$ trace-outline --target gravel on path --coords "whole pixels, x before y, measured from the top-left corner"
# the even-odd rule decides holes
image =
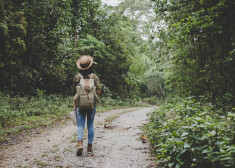
[[[44,131],[39,134],[35,134],[28,137],[23,141],[17,144],[4,146],[0,147],[0,167],[6,168],[21,167],[35,168],[40,167],[77,168],[81,167],[86,168],[127,168],[131,167],[136,168],[145,168],[156,167],[154,160],[150,155],[150,143],[143,143],[140,137],[142,135],[141,126],[147,122],[147,113],[152,111],[154,107],[145,107],[143,108],[133,108],[114,110],[102,113],[97,113],[95,121],[95,137],[93,145],[94,157],[88,157],[86,152],[87,140],[87,133],[85,131],[83,157],[76,157],[77,140],[76,139],[76,127],[72,125],[71,121],[65,122],[67,123],[57,125],[54,127]],[[113,115],[117,115],[120,112],[120,117],[110,122],[104,128],[105,119]]]

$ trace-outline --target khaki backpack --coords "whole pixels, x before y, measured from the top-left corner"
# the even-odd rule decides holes
[[[95,83],[93,77],[94,77],[94,73],[90,74],[90,78],[88,79],[84,79],[83,77],[79,72],[80,81],[76,87],[75,101],[79,102],[78,103],[78,108],[83,109],[91,109],[97,106],[98,101],[98,97],[97,95]]]

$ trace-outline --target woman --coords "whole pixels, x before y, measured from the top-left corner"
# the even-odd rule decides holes
[[[94,127],[93,125],[96,112],[96,108],[86,109],[79,109],[78,106],[78,101],[73,98],[74,102],[74,110],[76,110],[77,124],[78,127],[77,132],[78,145],[77,156],[82,156],[83,146],[83,134],[85,126],[85,121],[87,116],[88,137],[88,145],[87,149],[88,153],[89,156],[93,156],[92,144],[94,137]],[[80,82],[81,77],[83,77],[83,79],[90,79],[90,78],[94,79],[94,81],[96,88],[96,92],[98,96],[99,96],[101,92],[101,88],[100,81],[98,77],[98,76],[93,73],[92,72],[93,59],[91,56],[85,55],[80,57],[76,64],[80,71],[80,74],[76,75],[73,80],[73,93],[76,94],[76,87]]]

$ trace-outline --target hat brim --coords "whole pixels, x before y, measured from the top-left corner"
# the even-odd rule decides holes
[[[93,64],[93,57],[85,55],[89,58],[90,62],[90,64],[86,67],[85,68],[81,67],[80,62],[80,61],[82,57],[77,60],[79,61],[76,62],[78,69],[82,70],[86,70],[90,68]]]

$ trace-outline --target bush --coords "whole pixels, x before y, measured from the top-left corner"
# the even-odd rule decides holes
[[[128,106],[126,107],[131,106],[142,106],[142,103],[137,99],[133,99],[125,98],[127,99],[122,99],[119,97],[114,98],[108,97],[101,97],[99,101],[99,105],[104,107],[107,106]]]
[[[154,146],[154,150],[159,162],[165,167],[199,167],[206,168],[211,167],[216,168],[227,167],[231,167],[235,165],[235,127],[234,120],[235,114],[231,112],[228,113],[227,117],[218,115],[211,104],[203,105],[201,103],[197,103],[193,100],[188,99],[176,104],[166,104],[151,114],[151,121],[147,126],[147,131],[151,141]]]
[[[69,113],[66,111],[69,106],[72,108],[72,98],[66,97],[65,99],[63,96],[59,95],[49,95],[45,96],[42,92],[38,91],[38,96],[36,97],[10,97],[9,95],[5,95],[1,94],[0,97],[0,103],[1,101],[0,110],[0,128],[5,128],[9,126],[12,126],[16,125],[15,121],[20,118],[23,120],[27,119],[27,117],[32,116],[40,116],[50,114],[57,114],[64,113],[62,114]]]
[[[144,98],[143,101],[153,105],[161,105],[163,102],[164,101],[163,98],[159,98],[158,96],[150,96],[152,97]]]
[[[132,98],[121,98],[118,96],[113,96],[113,95],[109,89],[108,87],[104,86],[102,92],[102,93],[99,100],[99,105],[104,107],[109,106],[140,106],[143,104],[139,101],[138,97]]]

